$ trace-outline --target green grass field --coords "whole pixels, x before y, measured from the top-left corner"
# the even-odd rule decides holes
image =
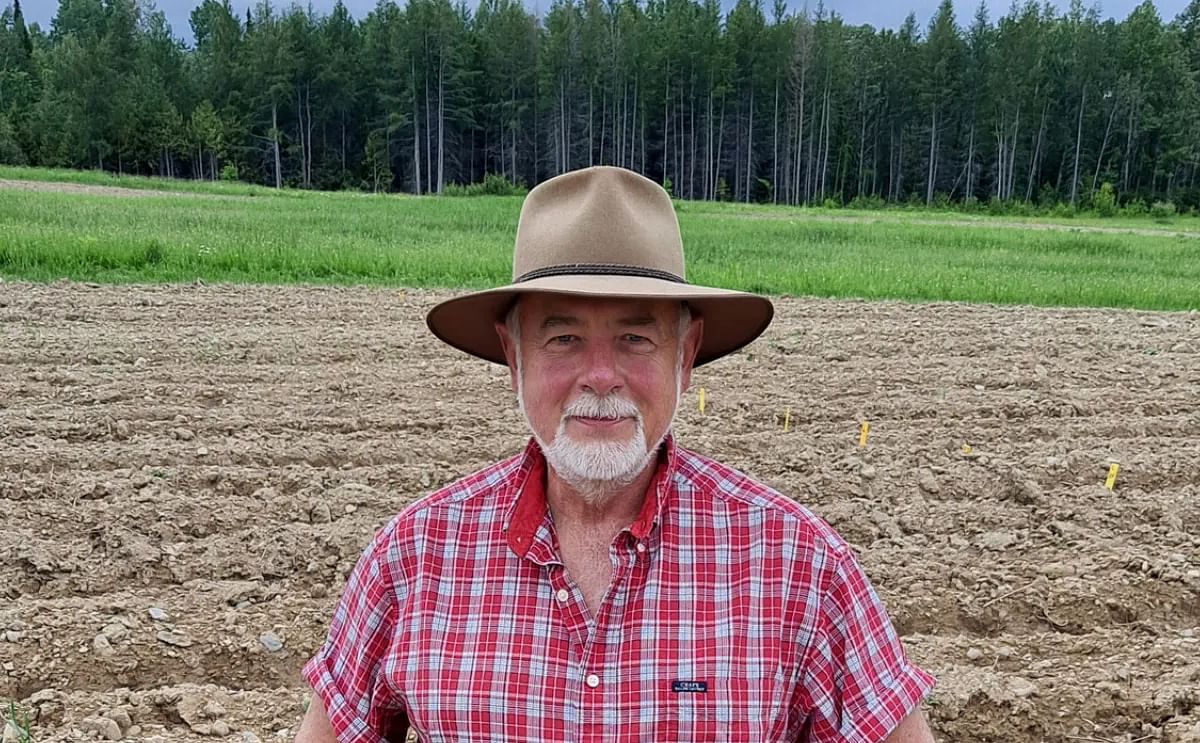
[[[0,168],[0,179],[57,181],[176,191],[135,196],[0,189],[0,276],[42,281],[62,278],[106,282],[172,282],[193,280],[271,283],[341,283],[444,287],[483,287],[507,281],[520,198],[448,198],[282,191],[242,184],[171,182],[110,177],[103,174]],[[682,202],[678,206],[691,281],[773,294],[1119,307],[1172,310],[1200,309],[1200,220],[1180,217],[1165,225],[1150,220],[1067,219],[1056,225],[1048,220],[990,218],[953,213],[897,210],[873,212]]]

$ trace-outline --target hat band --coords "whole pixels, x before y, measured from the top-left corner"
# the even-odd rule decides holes
[[[687,283],[683,278],[669,272],[660,270],[620,264],[596,263],[575,263],[555,265],[532,270],[515,279],[514,283],[522,283],[536,279],[555,276],[574,275],[603,275],[639,277],[656,279],[685,284]]]

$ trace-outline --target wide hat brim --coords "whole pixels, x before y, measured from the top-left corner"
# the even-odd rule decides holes
[[[685,300],[693,312],[704,319],[702,343],[693,366],[700,366],[739,350],[762,334],[773,318],[773,304],[764,297],[742,292],[693,285],[648,277],[621,275],[559,275],[532,279],[493,289],[476,292],[446,300],[433,307],[426,316],[427,324],[434,335],[455,348],[491,362],[506,365],[506,361],[494,323],[502,320],[519,294],[542,293],[602,298]]]

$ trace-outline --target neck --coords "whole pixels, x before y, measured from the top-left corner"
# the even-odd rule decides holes
[[[619,530],[632,523],[640,512],[646,497],[649,484],[659,463],[656,455],[630,483],[624,484],[589,483],[583,486],[576,486],[559,477],[552,468],[547,467],[546,499],[556,524],[566,529],[585,528],[614,527]]]

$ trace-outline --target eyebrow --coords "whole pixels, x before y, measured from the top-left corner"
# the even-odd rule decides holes
[[[578,325],[580,321],[577,317],[564,315],[550,315],[545,318],[541,324],[541,329],[545,329],[562,326],[573,326]]]
[[[657,322],[653,316],[648,314],[642,314],[627,317],[620,319],[618,324],[622,326],[643,327],[656,326]]]
[[[540,329],[544,330],[562,326],[571,327],[581,324],[579,317],[568,315],[549,315],[541,322]],[[617,323],[622,327],[653,327],[657,325],[656,319],[651,314],[639,314],[621,318]]]

